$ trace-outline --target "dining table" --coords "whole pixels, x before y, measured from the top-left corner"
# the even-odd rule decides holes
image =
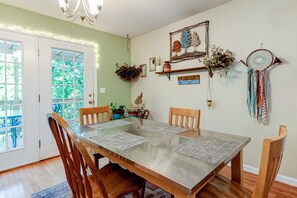
[[[243,149],[250,141],[250,137],[247,137],[203,129],[193,130],[169,125],[169,124],[146,119],[134,118],[127,118],[101,123],[82,126],[78,126],[75,130],[80,140],[88,147],[106,157],[111,161],[118,164],[143,178],[161,188],[176,197],[193,197],[223,168],[231,161],[231,179],[237,183],[242,184],[243,174]]]

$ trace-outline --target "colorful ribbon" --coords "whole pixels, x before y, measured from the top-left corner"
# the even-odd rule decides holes
[[[248,90],[247,97],[248,109],[250,116],[257,118],[258,120],[264,124],[268,123],[267,122],[268,103],[269,93],[269,87],[267,75],[267,71],[266,69],[259,71],[260,70],[255,70],[249,66],[248,69],[248,82],[247,80]]]

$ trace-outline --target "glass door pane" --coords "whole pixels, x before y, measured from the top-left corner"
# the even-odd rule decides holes
[[[0,152],[6,151],[11,149],[24,148],[23,131],[23,97],[22,90],[23,86],[22,79],[22,70],[23,66],[22,57],[22,43],[9,40],[0,40]]]
[[[79,124],[79,108],[83,107],[84,103],[84,53],[56,48],[52,48],[52,110],[57,113],[61,115],[70,125],[74,127],[75,125]]]

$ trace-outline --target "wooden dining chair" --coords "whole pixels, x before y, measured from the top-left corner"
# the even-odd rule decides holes
[[[287,130],[285,126],[281,125],[279,129],[279,134],[276,138],[270,139],[266,139],[263,141],[262,152],[260,167],[255,189],[253,192],[242,186],[241,185],[230,180],[221,175],[216,176],[198,193],[196,197],[207,198],[238,198],[236,197],[245,198],[251,198],[249,197],[258,198],[267,198],[271,187],[276,177],[281,163],[284,150],[284,145],[287,133]]]
[[[80,120],[80,124],[83,125],[99,123],[104,122],[110,121],[110,111],[109,106],[99,106],[97,107],[80,108],[79,110]]]
[[[200,110],[192,109],[187,109],[170,107],[169,110],[169,119],[168,123],[175,126],[185,128],[196,131],[199,129],[200,125]],[[176,196],[172,195],[171,194],[171,198],[173,198]]]
[[[94,124],[103,122],[107,122],[110,121],[110,111],[109,106],[100,106],[96,107],[79,108],[80,121],[80,125]],[[94,157],[95,166],[99,168],[99,160],[102,158],[104,158],[104,156],[98,153],[92,153]]]
[[[169,124],[172,125],[182,127],[193,130],[198,130],[200,126],[200,110],[190,109],[186,109],[169,107]]]
[[[111,163],[98,170],[87,151],[75,133],[64,119],[54,112],[47,114],[48,121],[51,129],[56,141],[63,163],[67,180],[72,192],[72,196],[75,198],[95,198],[99,197],[108,198],[119,198],[132,192],[134,198],[144,197],[145,180],[116,164]]]

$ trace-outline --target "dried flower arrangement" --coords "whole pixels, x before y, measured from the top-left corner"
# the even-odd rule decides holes
[[[125,63],[121,66],[120,67],[118,63],[116,65],[117,68],[115,72],[119,77],[125,81],[131,81],[131,80],[136,78],[139,77],[142,71],[142,68],[138,66],[135,65],[131,66]]]
[[[203,58],[202,62],[205,65],[209,72],[210,77],[212,77],[214,70],[214,69],[218,69],[219,71],[220,76],[225,75],[226,75],[229,69],[229,66],[233,63],[235,59],[234,57],[234,53],[228,50],[224,50],[221,48],[217,46],[213,45],[211,48],[211,55],[212,56]]]

